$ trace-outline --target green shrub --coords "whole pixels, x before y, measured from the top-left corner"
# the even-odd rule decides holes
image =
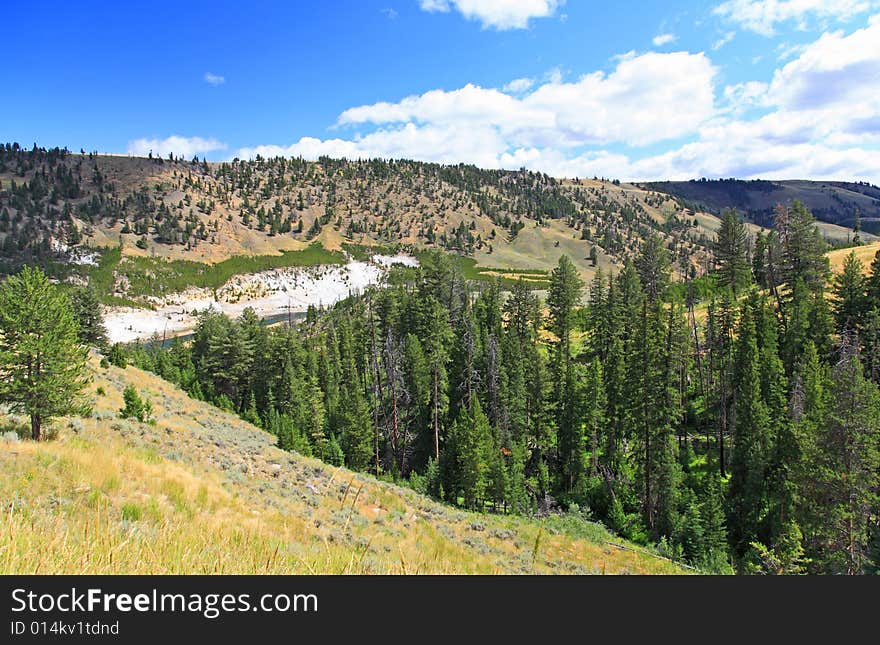
[[[125,369],[127,365],[127,361],[124,348],[121,343],[116,342],[111,348],[109,356],[109,362],[117,367]]]
[[[141,422],[150,422],[152,419],[153,410],[151,402],[142,398],[134,387],[129,385],[124,390],[123,395],[125,406],[119,411],[122,418],[130,418],[135,419]]]

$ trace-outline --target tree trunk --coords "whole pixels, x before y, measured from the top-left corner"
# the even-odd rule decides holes
[[[31,428],[31,433],[33,441],[40,441],[41,437],[41,430],[42,420],[39,414],[30,414]]]
[[[434,435],[435,461],[439,464],[439,407],[438,396],[439,392],[438,381],[438,367],[435,362],[433,373],[434,378],[433,389],[434,406],[433,407]]]

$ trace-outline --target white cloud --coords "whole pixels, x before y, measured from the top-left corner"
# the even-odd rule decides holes
[[[778,23],[794,22],[798,28],[804,28],[809,18],[843,21],[866,12],[880,4],[877,0],[726,0],[713,8],[713,13],[740,25],[744,28],[766,36],[775,34]]]
[[[842,116],[867,108],[874,112],[880,111],[880,20],[845,37],[841,32],[823,34],[818,40],[804,48],[800,55],[775,73],[770,89],[770,100],[783,108],[801,110],[834,110]]]
[[[504,92],[518,94],[526,91],[534,85],[534,80],[530,78],[517,78],[504,85],[502,89]]]
[[[712,51],[717,51],[718,50],[728,43],[732,41],[736,34],[736,31],[729,31],[724,34],[712,44]]]
[[[204,80],[208,83],[215,86],[221,85],[225,83],[225,77],[221,75],[217,75],[207,71],[204,75]]]
[[[420,0],[419,3],[422,10],[429,12],[449,12],[453,7],[467,19],[479,21],[483,28],[493,28],[498,30],[521,29],[528,28],[530,19],[550,17],[554,15],[558,7],[564,4],[564,0]]]
[[[541,81],[522,91],[487,89],[471,84],[452,91],[435,90],[398,101],[354,107],[340,114],[337,127],[355,130],[351,136],[327,140],[304,138],[287,147],[267,146],[242,150],[238,156],[290,156],[401,157],[450,163],[467,162],[486,167],[518,168],[523,166],[558,176],[602,176],[636,180],[713,177],[877,180],[880,167],[880,17],[850,34],[836,32],[823,35],[778,69],[770,82],[750,81],[719,88],[717,102],[715,91],[716,69],[704,54],[650,52],[642,55],[631,52],[617,58],[613,71],[595,72],[565,83],[560,75]],[[640,154],[639,146],[682,138],[686,142],[664,152]]]
[[[475,128],[452,124],[444,127],[408,123],[402,127],[383,129],[350,140],[338,139],[322,140],[305,136],[290,146],[266,145],[240,149],[235,156],[240,158],[251,159],[258,155],[268,158],[277,156],[300,157],[313,160],[323,155],[338,158],[410,158],[426,161],[452,164],[464,161],[484,167],[498,167],[497,151],[503,148],[504,143],[493,129],[484,127]]]
[[[766,95],[769,87],[767,83],[755,81],[750,81],[725,87],[723,92],[725,100],[730,108],[736,113],[749,108],[763,105],[766,99]]]
[[[127,154],[137,156],[147,156],[152,151],[153,156],[166,157],[172,152],[177,157],[190,158],[195,155],[215,151],[225,150],[228,146],[214,138],[186,137],[173,135],[163,139],[154,139],[142,138],[130,141],[127,147]]]
[[[404,124],[409,122],[440,127],[456,124],[492,128],[514,145],[552,145],[566,147],[598,143],[623,142],[633,145],[644,145],[681,136],[695,131],[713,112],[713,83],[716,70],[705,55],[682,52],[663,54],[651,52],[640,56],[624,56],[612,73],[594,72],[568,84],[556,76],[520,98],[495,89],[486,89],[470,84],[454,91],[434,90],[393,103],[385,102],[351,108],[340,114],[337,125],[343,126]]]
[[[432,12],[449,12],[450,8],[448,0],[420,0],[420,6],[423,11]]]
[[[562,72],[559,67],[555,67],[547,72],[544,76],[545,80],[555,84],[561,83],[562,79]]]
[[[677,39],[677,35],[670,33],[663,33],[656,36],[651,40],[654,46],[658,47],[675,42]]]
[[[791,44],[786,42],[782,42],[776,47],[777,59],[781,61],[789,60],[799,55],[805,51],[807,46],[800,44]]]

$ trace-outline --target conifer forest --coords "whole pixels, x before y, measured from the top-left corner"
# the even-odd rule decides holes
[[[853,252],[832,278],[823,241],[810,210],[796,201],[790,208],[776,207],[773,229],[752,237],[735,211],[727,210],[712,249],[712,271],[673,282],[673,259],[659,235],[648,235],[620,270],[600,272],[586,285],[567,256],[561,257],[542,296],[520,279],[511,285],[464,279],[458,265],[441,252],[425,253],[419,268],[394,268],[385,287],[368,289],[327,309],[311,308],[303,322],[266,328],[251,310],[235,321],[213,311],[202,314],[191,341],[114,346],[110,361],[136,364],[182,386],[192,396],[233,412],[273,434],[281,447],[402,484],[450,504],[482,512],[530,515],[575,511],[638,544],[654,545],[664,554],[706,572],[860,574],[877,572],[880,556],[880,254],[866,267]]]

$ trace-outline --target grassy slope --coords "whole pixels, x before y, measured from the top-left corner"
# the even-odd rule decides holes
[[[875,256],[880,250],[880,242],[873,243],[851,248],[840,249],[829,252],[827,255],[830,261],[831,268],[834,273],[838,273],[842,271],[844,261],[850,253],[855,252],[857,257],[861,260],[866,271],[870,271],[870,266]]]
[[[91,418],[58,421],[59,438],[39,444],[0,440],[0,498],[4,499],[0,551],[0,573],[658,573],[680,573],[684,570],[660,557],[627,545],[597,525],[561,516],[545,520],[473,514],[441,505],[414,492],[274,448],[272,437],[235,417],[189,398],[174,386],[134,368],[96,368],[88,392],[96,404]],[[158,423],[149,425],[116,418],[123,387],[132,382],[154,402]]]
[[[534,219],[525,217],[526,228],[511,242],[504,231],[478,211],[470,196],[446,182],[415,180],[396,176],[386,180],[375,180],[366,185],[338,179],[335,211],[344,220],[341,228],[328,223],[316,238],[329,251],[339,250],[343,243],[426,245],[417,235],[426,212],[438,231],[450,231],[462,222],[475,225],[473,232],[492,244],[491,254],[487,246],[473,254],[480,266],[508,269],[551,269],[563,252],[570,256],[587,281],[595,271],[588,259],[592,242],[580,240],[580,233],[557,219],[537,228]],[[112,226],[103,220],[92,226],[81,226],[86,232],[85,245],[96,247],[113,247],[124,240],[124,256],[188,261],[210,266],[238,256],[270,256],[306,248],[311,241],[301,234],[271,235],[243,225],[240,219],[241,195],[233,195],[228,203],[219,197],[220,181],[189,164],[159,164],[143,158],[101,155],[90,161],[73,154],[66,163],[83,163],[82,180],[83,195],[73,203],[85,202],[98,190],[91,177],[91,167],[97,166],[108,183],[115,186],[119,199],[143,188],[155,199],[163,202],[177,214],[193,213],[212,232],[214,243],[202,241],[193,248],[156,243],[150,237],[147,250],[134,246],[139,236],[133,233],[124,234],[121,220]],[[677,209],[670,199],[660,208],[646,202],[651,192],[629,184],[614,185],[609,181],[560,179],[563,192],[570,196],[574,190],[595,191],[594,199],[600,194],[616,207],[638,201],[655,223],[661,223]],[[295,198],[300,191],[316,201],[294,215],[301,217],[307,232],[316,218],[326,213],[326,194],[321,177],[285,189],[285,196]],[[351,211],[359,221],[367,219],[381,228],[388,222],[375,208],[376,201],[391,208],[390,221],[398,223],[399,236],[392,240],[379,239],[374,231],[356,235],[352,240],[343,236]],[[270,209],[279,197],[275,195],[264,199],[258,189],[249,198],[252,211],[261,206]],[[606,269],[621,264],[622,257],[613,257],[597,246],[599,265]],[[202,200],[216,202],[211,216],[201,212],[195,206]],[[599,235],[604,215],[594,211],[593,233]],[[0,173],[0,186],[23,179],[8,173]],[[176,186],[190,175],[199,185]],[[176,205],[189,196],[191,204],[179,212]],[[641,235],[633,231],[633,249]],[[495,189],[487,188],[485,194],[493,198]],[[367,196],[362,204],[361,190]],[[256,173],[264,181],[264,173]]]

